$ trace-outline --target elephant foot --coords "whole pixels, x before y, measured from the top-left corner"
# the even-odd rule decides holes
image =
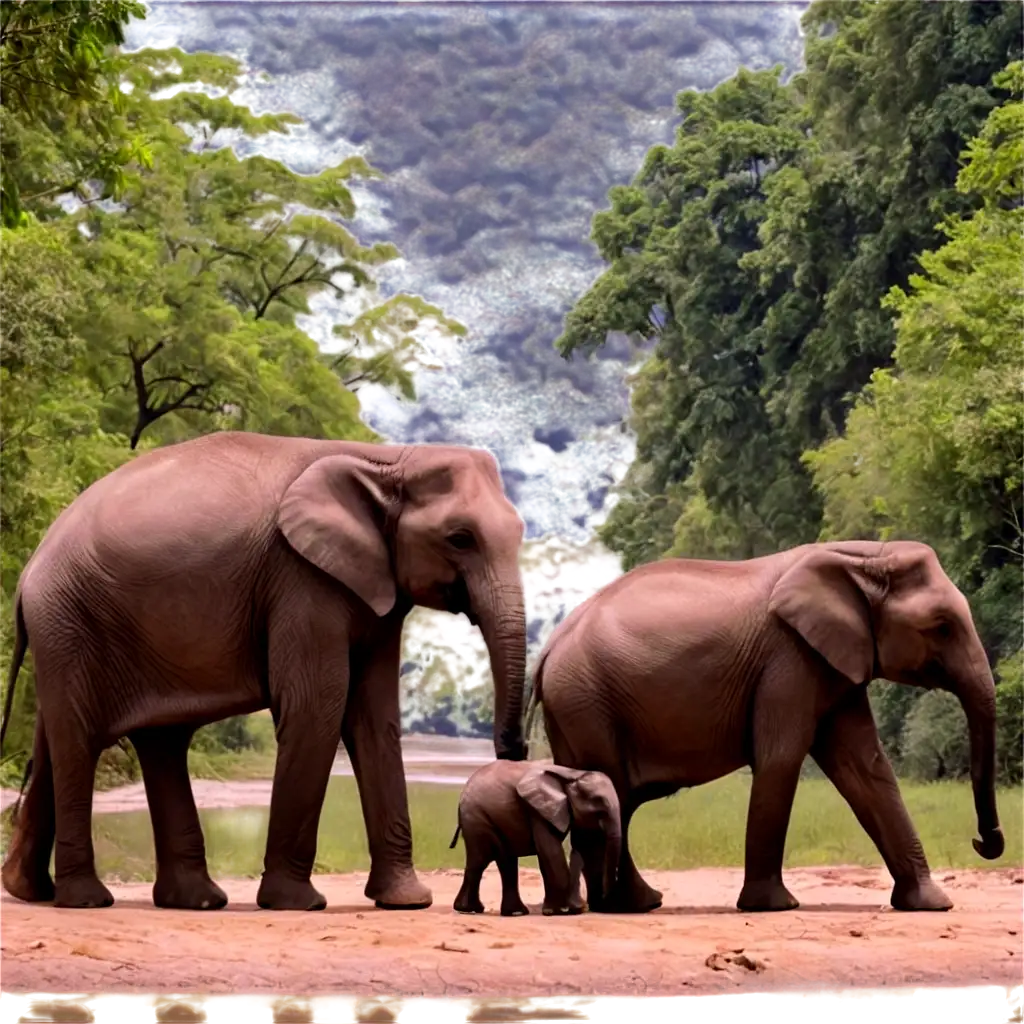
[[[472,899],[465,897],[460,893],[453,905],[455,912],[463,914],[483,914],[485,909],[482,903],[478,898]]]
[[[545,901],[542,907],[542,912],[543,916],[574,916],[583,913],[583,908],[582,904],[571,903],[566,905],[551,905]]]
[[[199,910],[219,910],[228,904],[228,897],[220,887],[210,879],[205,869],[189,871],[179,870],[159,873],[153,888],[153,901],[155,906],[168,909]]]
[[[507,917],[529,916],[529,910],[521,900],[507,903],[503,902],[500,909],[500,916]]]
[[[23,858],[10,858],[4,863],[0,876],[3,887],[8,894],[20,900],[31,903],[52,901],[55,896],[54,882],[47,870],[27,870]]]
[[[327,904],[326,898],[314,888],[310,881],[300,881],[265,871],[257,895],[257,904],[261,909],[274,910],[287,910],[314,911],[323,910]]]
[[[55,907],[81,909],[110,907],[115,901],[109,890],[95,874],[56,879],[54,903]]]
[[[628,888],[620,888],[612,893],[606,900],[591,901],[591,910],[595,912],[623,914],[635,914],[646,913],[659,909],[662,905],[662,893],[649,885],[637,876],[633,885]]]
[[[741,912],[780,912],[799,908],[799,902],[788,890],[780,880],[773,879],[768,881],[745,882],[736,905]]]
[[[431,906],[433,901],[431,890],[418,879],[414,870],[410,868],[398,873],[393,874],[379,881],[374,877],[372,870],[364,892],[365,897],[373,900],[378,909],[398,910],[424,909]]]
[[[893,908],[902,911],[947,911],[953,907],[953,902],[930,877],[914,879],[903,882],[897,881],[892,892],[890,902]]]

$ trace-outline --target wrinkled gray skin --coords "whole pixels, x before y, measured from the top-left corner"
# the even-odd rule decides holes
[[[415,873],[400,738],[399,663],[403,619],[414,604],[465,614],[480,627],[489,650],[495,687],[495,751],[498,758],[523,759],[521,723],[526,637],[519,554],[524,524],[504,495],[496,461],[484,451],[450,446],[393,446],[221,432],[142,455],[89,487],[58,517],[23,572],[17,595],[17,640],[11,687],[28,642],[35,660],[38,710],[31,776],[2,873],[3,888],[20,899],[74,907],[107,907],[113,899],[95,872],[90,822],[94,773],[100,751],[126,735],[139,752],[158,854],[154,901],[160,906],[199,909],[222,907],[227,896],[208,876],[203,838],[187,772],[187,751],[194,729],[207,722],[270,707],[278,743],[264,871],[257,899],[264,909],[320,909],[326,901],[310,884],[320,812],[340,737],[347,747],[357,779],[372,863],[365,894],[385,908],[428,907],[433,897]],[[48,874],[55,840],[55,880]]]
[[[629,819],[643,802],[717,779],[748,764],[754,769],[746,832],[745,881],[736,906],[745,911],[787,910],[798,905],[781,880],[784,844],[802,761],[810,753],[842,795],[879,850],[894,880],[890,903],[900,910],[946,910],[953,904],[931,878],[925,855],[880,742],[868,701],[867,684],[875,677],[956,694],[966,715],[971,747],[971,772],[979,834],[973,847],[986,860],[1000,857],[1004,849],[995,800],[995,699],[993,678],[966,600],[945,574],[932,548],[914,542],[809,544],[771,556],[738,562],[669,559],[631,570],[580,606],[554,631],[535,668],[534,695],[541,703],[555,763],[605,772],[612,779],[622,804],[622,854],[616,892],[604,909],[639,913],[661,906],[661,895],[642,880],[628,850]]]
[[[542,912],[546,915],[580,913],[584,909],[580,893],[580,872],[586,875],[588,898],[597,903],[611,892],[620,855],[621,833],[618,797],[608,777],[600,773],[575,771],[549,763],[497,761],[478,770],[469,778],[460,797],[457,829],[451,845],[454,849],[461,829],[466,849],[466,864],[463,883],[453,907],[459,913],[483,913],[479,890],[482,875],[491,862],[497,862],[502,882],[501,916],[517,916],[529,914],[518,893],[518,858],[537,854],[545,889]],[[573,850],[571,869],[567,864],[562,843],[569,833]]]

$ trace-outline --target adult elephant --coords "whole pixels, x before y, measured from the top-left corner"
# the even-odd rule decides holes
[[[359,790],[372,864],[365,894],[383,908],[430,906],[431,894],[415,874],[400,740],[399,663],[403,619],[414,604],[464,614],[482,630],[490,655],[495,688],[494,746],[498,759],[523,759],[521,710],[527,636],[518,558],[524,524],[504,494],[496,461],[482,450],[447,446],[393,446],[223,432],[149,452],[94,483],[61,513],[24,569],[16,596],[17,639],[5,713],[27,643],[34,656],[38,704],[31,776],[2,873],[3,886],[15,897],[70,907],[107,907],[113,898],[96,874],[91,837],[92,790],[98,754],[126,735],[139,753],[158,852],[154,901],[163,907],[220,908],[227,899],[207,874],[204,843],[187,773],[187,747],[198,725],[270,707],[278,744],[259,906],[276,909],[320,909],[326,902],[311,884],[319,817],[340,734],[348,748]],[[48,873],[55,838],[55,878]]]
[[[661,906],[661,894],[642,881],[628,850],[628,823],[642,802],[717,779],[748,764],[754,770],[746,830],[745,880],[736,906],[745,911],[787,910],[798,905],[781,880],[785,838],[802,763],[809,752],[841,793],[877,847],[893,877],[892,906],[902,910],[945,910],[953,904],[935,883],[879,739],[868,700],[867,685],[874,677],[955,693],[966,713],[971,745],[971,773],[980,839],[973,846],[984,859],[998,859],[1004,847],[995,801],[995,706],[993,678],[966,600],[943,572],[934,551],[925,544],[848,542],[806,545],[767,557],[735,562],[671,559],[636,568],[604,588],[568,616],[549,639],[535,670],[534,699],[540,700],[555,763],[604,772],[613,779],[622,809],[622,856],[617,893],[600,909],[641,912]]]

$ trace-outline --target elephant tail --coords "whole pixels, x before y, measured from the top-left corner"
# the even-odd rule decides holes
[[[23,614],[20,587],[15,596],[15,624],[16,628],[15,643],[8,679],[2,719],[0,723],[0,756],[2,756],[4,739],[10,722],[16,680],[28,646],[28,637]]]
[[[457,843],[462,827],[460,822],[457,826],[451,842],[449,848],[450,849],[454,849]]]

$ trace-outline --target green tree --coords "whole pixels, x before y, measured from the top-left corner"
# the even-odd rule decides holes
[[[947,215],[968,212],[976,201],[956,187],[960,153],[1007,92],[991,77],[1021,55],[1021,17],[1018,3],[844,2],[812,2],[803,19],[806,69],[792,80],[807,112],[812,131],[803,158],[767,183],[769,213],[761,229],[762,248],[745,262],[760,273],[762,282],[787,281],[787,296],[769,330],[766,364],[774,426],[793,435],[801,448],[813,446],[842,431],[851,401],[877,367],[890,365],[895,339],[891,308],[880,302],[893,286],[904,287],[917,268],[917,253],[942,243],[936,225]]]
[[[925,780],[953,779],[967,777],[970,769],[970,748],[965,716],[956,696],[940,691],[930,691],[922,694],[909,711],[903,730],[902,743],[902,768],[909,777]]]
[[[1024,328],[1024,205],[1024,66],[1018,60],[994,78],[1012,99],[993,110],[966,149],[956,188],[975,201],[976,213],[950,216],[940,227],[947,243],[919,257],[923,273],[912,275],[908,291],[895,287],[884,301],[898,316],[893,366],[876,370],[849,417],[845,435],[804,456],[824,497],[824,537],[922,538],[934,546],[954,581],[968,594],[983,641],[996,667],[999,773],[1004,782],[1021,780],[1022,693],[1021,607],[1024,549],[1024,368],[1021,361],[1021,339]],[[933,719],[938,707],[917,708],[915,703],[902,743],[917,743],[913,771],[933,762],[947,734]]]
[[[124,166],[133,159],[148,159],[144,146],[121,130],[122,95],[119,86],[115,48],[123,42],[124,26],[134,17],[144,17],[145,7],[136,0],[63,0],[54,3],[35,0],[6,0],[0,7],[0,221],[6,228],[26,224],[26,209],[53,213],[56,195],[78,189],[91,179],[100,183],[104,195],[116,195],[123,184]]]
[[[704,96],[680,94],[681,124],[674,147],[655,147],[631,186],[610,191],[611,210],[595,215],[592,236],[610,267],[572,309],[557,345],[564,355],[602,345],[611,330],[658,343],[632,400],[638,455],[602,537],[630,563],[664,554],[709,551],[744,556],[813,539],[820,532],[821,508],[800,453],[842,433],[849,405],[877,367],[890,364],[895,337],[891,309],[880,302],[893,286],[907,286],[918,252],[934,244],[942,215],[970,210],[976,199],[955,189],[958,154],[1007,93],[990,77],[1020,51],[1019,10],[1015,4],[817,3],[805,15],[807,69],[784,87],[772,73],[741,73]],[[685,517],[677,530],[670,513]],[[689,480],[686,498],[677,487]]]
[[[611,189],[611,210],[595,214],[592,237],[610,267],[570,312],[557,346],[564,356],[601,346],[610,332],[622,332],[638,340],[656,339],[656,353],[641,375],[633,400],[640,469],[629,480],[630,491],[602,530],[605,540],[620,551],[620,538],[644,556],[661,554],[673,542],[673,524],[666,522],[664,494],[694,475],[703,501],[730,521],[752,523],[739,550],[761,553],[800,539],[814,521],[815,498],[787,439],[774,436],[763,395],[764,377],[761,362],[766,315],[784,295],[784,287],[762,289],[742,260],[759,246],[758,230],[766,214],[765,184],[773,170],[795,161],[806,144],[807,121],[776,68],[766,72],[743,71],[707,94],[686,90],[676,100],[682,119],[673,147],[654,147],[631,186]],[[644,538],[639,547],[624,537],[659,523],[658,539]]]
[[[361,422],[354,388],[369,380],[410,396],[420,327],[462,335],[465,328],[416,295],[379,296],[373,271],[398,255],[391,244],[361,245],[345,225],[356,213],[348,182],[378,173],[358,157],[309,177],[259,155],[240,160],[229,143],[287,130],[299,120],[290,114],[255,114],[230,99],[242,68],[232,58],[172,51],[118,52],[120,24],[143,9],[134,3],[25,4],[3,5],[3,75],[39,78],[2,107],[4,225],[0,232],[0,386],[0,445],[3,621],[0,663],[10,664],[11,600],[22,568],[54,518],[83,489],[140,450],[220,429],[371,440],[376,436]],[[338,331],[349,345],[341,356],[325,354],[297,323],[322,294],[336,295],[358,311]],[[35,701],[29,664],[22,672],[8,737],[20,766],[31,743]],[[202,744],[239,749],[252,743],[242,719],[204,729]],[[107,773],[138,773],[131,751],[111,752]]]
[[[105,421],[136,444],[146,431],[165,442],[224,427],[327,436],[373,437],[358,419],[358,404],[345,382],[374,381],[410,393],[411,377],[405,363],[417,353],[413,332],[420,324],[464,334],[464,329],[430,304],[407,294],[377,302],[373,269],[399,255],[390,243],[362,246],[343,224],[356,213],[348,181],[378,173],[358,157],[313,176],[300,175],[261,155],[239,160],[227,140],[285,131],[298,120],[292,115],[254,115],[225,96],[208,95],[204,87],[233,91],[241,68],[232,58],[172,51],[144,51],[123,57],[123,76],[131,90],[126,109],[127,129],[147,139],[152,167],[139,166],[123,190],[117,210],[90,204],[74,215],[85,231],[79,246],[84,263],[112,285],[95,297],[84,326],[95,383],[106,395]],[[310,300],[322,293],[363,300],[363,311],[344,329],[352,343],[344,358],[325,357],[297,326],[296,316],[310,313]]]
[[[982,597],[977,610],[990,651],[998,658],[1020,648],[1020,603],[1024,502],[1022,498],[1024,446],[1024,372],[1021,361],[1021,338],[1024,327],[1024,234],[1024,207],[1018,204],[1024,185],[1024,76],[1018,61],[995,78],[998,86],[1012,92],[1013,100],[994,110],[966,152],[957,188],[982,204],[974,215],[949,217],[941,226],[947,244],[919,256],[923,273],[911,275],[909,291],[895,287],[884,301],[898,316],[893,366],[876,370],[848,419],[846,435],[805,456],[825,497],[825,537],[916,537],[931,542],[956,581],[970,594]],[[1015,590],[1014,613],[1008,614],[1003,599]]]
[[[74,258],[67,225],[30,223],[19,231],[0,230],[0,506],[0,570],[3,664],[10,663],[12,597],[23,565],[59,512],[85,487],[130,457],[126,437],[105,433],[100,424],[101,397],[80,368],[84,344],[75,327],[85,308],[85,296],[99,285]],[[30,746],[35,700],[31,674],[23,671],[9,732],[11,748],[25,750]]]

